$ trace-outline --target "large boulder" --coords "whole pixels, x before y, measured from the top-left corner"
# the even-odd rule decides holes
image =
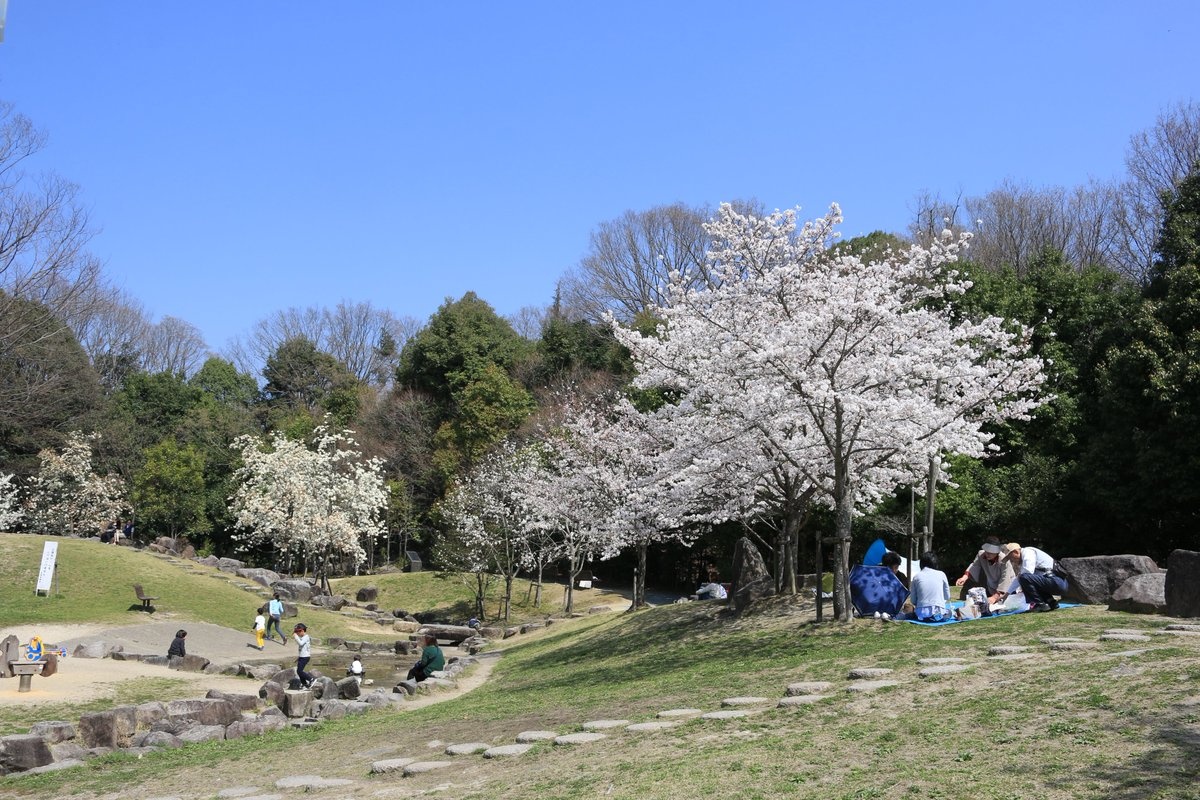
[[[1079,558],[1058,558],[1057,563],[1066,574],[1068,589],[1065,599],[1087,604],[1107,604],[1112,598],[1114,593],[1133,575],[1152,574],[1160,571],[1153,559],[1142,555],[1102,555]]]
[[[340,611],[348,602],[344,596],[336,595],[319,595],[311,598],[310,602],[312,605],[334,611]]]
[[[362,603],[374,603],[378,598],[378,589],[376,586],[368,585],[359,588],[356,593],[356,601]]]
[[[50,745],[56,744],[76,738],[76,729],[72,723],[64,721],[44,721],[34,723],[31,727],[29,733],[40,737]]]
[[[1108,610],[1147,614],[1162,614],[1166,612],[1165,586],[1166,573],[1157,572],[1150,574],[1135,575],[1125,582],[1113,595],[1108,606]]]
[[[271,586],[272,591],[279,594],[281,600],[299,603],[308,602],[314,595],[314,586],[306,580],[294,579],[275,581]]]
[[[265,587],[271,587],[273,583],[280,580],[279,574],[271,570],[262,568],[242,568],[235,570],[235,574],[240,577],[253,581]]]
[[[173,721],[185,720],[208,726],[225,726],[240,718],[240,710],[228,700],[213,698],[176,700],[166,703],[167,718]]]
[[[173,656],[169,657],[168,665],[173,669],[190,672],[205,672],[211,662],[202,656],[189,654],[184,656]]]
[[[135,706],[125,705],[102,711],[83,714],[80,718],[77,728],[78,736],[88,748],[118,748],[129,747],[133,736],[137,728],[137,711]]]
[[[236,572],[245,567],[244,562],[236,559],[222,557],[217,560],[216,567],[221,572]]]
[[[50,747],[42,737],[34,734],[12,735],[0,737],[0,774],[12,772],[24,771],[51,764],[54,760]]]
[[[419,629],[418,633],[425,634],[431,634],[440,640],[449,642],[456,645],[469,638],[475,636],[476,632],[473,628],[463,625],[426,624]],[[528,623],[529,629],[533,630],[537,623]]]
[[[229,702],[234,708],[240,712],[248,711],[253,712],[257,711],[260,705],[260,698],[255,694],[237,694],[224,692],[214,689],[210,689],[206,694],[206,698],[222,700]]]
[[[1164,590],[1168,616],[1176,617],[1200,617],[1200,552],[1180,549],[1172,552],[1168,558],[1168,567]]]
[[[742,537],[735,545],[733,556],[733,580],[732,604],[739,614],[755,601],[775,594],[774,583],[756,546],[748,537]]]

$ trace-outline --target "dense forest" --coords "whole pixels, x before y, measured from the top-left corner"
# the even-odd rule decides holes
[[[642,410],[672,400],[651,388],[634,388],[635,361],[615,327],[653,337],[675,285],[702,291],[714,281],[709,251],[716,207],[666,206],[628,212],[595,227],[584,258],[563,275],[557,292],[506,320],[474,293],[448,299],[422,323],[364,303],[270,310],[245,335],[215,354],[193,324],[172,317],[154,321],[136,299],[116,289],[88,248],[93,229],[76,186],[59,176],[28,173],[26,163],[44,146],[44,135],[13,107],[0,109],[0,529],[95,536],[112,518],[131,520],[137,538],[186,535],[201,551],[249,558],[270,567],[280,556],[268,543],[243,536],[233,499],[246,476],[244,441],[314,442],[327,430],[352,430],[361,455],[378,466],[382,485],[381,536],[366,546],[366,567],[398,562],[406,549],[452,562],[455,515],[447,510],[448,491],[493,468],[520,469],[504,452],[585,409],[587,397],[620,396]],[[1060,188],[1007,183],[980,197],[918,197],[911,229],[836,241],[827,254],[870,261],[910,245],[928,246],[948,232],[971,236],[957,269],[968,287],[953,303],[952,314],[963,321],[993,315],[1028,329],[1030,348],[1045,364],[1044,402],[1027,419],[995,420],[988,429],[998,447],[991,457],[950,456],[947,481],[933,493],[923,484],[896,489],[854,521],[856,544],[881,536],[895,549],[906,550],[908,533],[931,525],[936,548],[952,559],[967,559],[987,534],[1041,546],[1057,556],[1133,552],[1163,560],[1176,547],[1196,548],[1200,462],[1200,104],[1170,108],[1128,144],[1126,176],[1112,182]],[[654,584],[691,585],[711,565],[727,569],[734,540],[749,533],[781,564],[775,518],[759,513],[724,520],[695,515],[694,529],[650,542],[639,571]],[[836,510],[801,496],[806,540],[835,532]],[[628,547],[609,570],[626,582],[639,553]],[[575,570],[600,551],[584,548],[558,567]],[[814,572],[814,550],[803,545],[794,569]],[[729,206],[743,215],[763,214],[752,199]]]

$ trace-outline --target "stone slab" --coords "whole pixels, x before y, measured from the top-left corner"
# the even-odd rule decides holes
[[[517,743],[532,743],[542,741],[547,741],[555,739],[559,734],[551,731],[537,730],[532,730],[519,733],[516,738]]]
[[[376,774],[384,774],[399,771],[410,764],[414,763],[418,759],[412,758],[395,758],[376,761],[371,764],[370,772]]]
[[[722,720],[749,716],[749,712],[743,709],[728,709],[710,712],[701,715],[699,719]]]
[[[604,719],[583,722],[581,727],[585,730],[593,731],[598,730],[604,730],[614,728],[623,727],[630,724],[630,720],[618,720]]]
[[[925,678],[964,672],[970,669],[974,665],[966,664],[941,664],[922,668],[919,672],[920,677]]]
[[[483,758],[496,758],[518,756],[527,752],[534,746],[531,744],[513,744],[493,747],[483,752]]]
[[[733,707],[760,705],[770,702],[767,697],[744,696],[736,697],[726,698],[721,701],[721,706],[726,708]]]
[[[664,720],[632,724],[625,728],[626,731],[635,732],[657,731],[675,727],[679,722]]]
[[[1032,648],[1025,646],[1007,645],[991,646],[987,652],[988,656],[1015,655],[1029,652]]]
[[[403,768],[403,775],[410,776],[422,774],[446,768],[453,765],[453,762],[447,761],[418,761],[410,764]]]
[[[967,659],[958,657],[934,657],[918,659],[918,666],[930,666],[960,664],[967,662]]]
[[[1099,637],[1101,641],[1115,641],[1140,642],[1151,641],[1151,637],[1138,633],[1104,633]]]
[[[484,751],[490,748],[491,744],[474,742],[470,743],[453,744],[447,747],[444,752],[448,755],[470,755]]]
[[[889,668],[863,667],[859,667],[850,669],[847,677],[851,680],[876,680],[892,674],[893,670]]]
[[[592,732],[581,732],[558,736],[552,741],[556,745],[574,745],[592,743],[607,738],[607,734]]]
[[[680,708],[678,709],[671,709],[658,712],[655,717],[666,719],[697,716],[703,713],[702,709],[688,708]]]
[[[1099,646],[1097,642],[1074,641],[1062,641],[1049,644],[1051,650],[1060,651],[1077,651],[1094,649]]]
[[[1018,653],[1009,653],[990,656],[990,659],[994,661],[1019,661],[1028,659],[1034,657],[1034,653],[1023,652]]]

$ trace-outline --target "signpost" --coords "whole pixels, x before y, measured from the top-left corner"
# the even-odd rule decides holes
[[[45,542],[35,593],[35,596],[40,596],[44,591],[46,596],[50,596],[52,581],[56,586],[56,561],[58,542]]]

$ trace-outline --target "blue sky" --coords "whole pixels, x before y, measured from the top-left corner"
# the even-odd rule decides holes
[[[550,301],[557,279],[585,253],[590,230],[624,211],[679,201],[698,205],[745,197],[814,217],[836,200],[846,215],[843,235],[906,228],[918,192],[982,194],[1008,178],[1038,186],[1073,185],[1120,176],[1127,140],[1170,105],[1200,98],[1200,2],[908,2],[780,3],[679,2],[337,3],[9,0],[4,42],[0,46],[0,95],[51,135],[38,163],[78,183],[100,232],[91,245],[112,280],[140,299],[154,316],[175,315],[200,327],[214,351],[276,309],[365,301],[424,320],[446,299],[473,289],[503,314]]]

